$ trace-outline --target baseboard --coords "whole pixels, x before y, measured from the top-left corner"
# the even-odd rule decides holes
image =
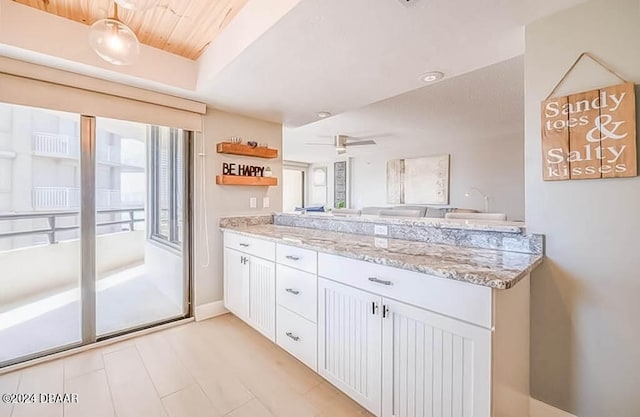
[[[202,305],[195,308],[195,317],[196,321],[200,321],[228,313],[224,306],[224,301],[220,300],[222,301],[218,301]]]
[[[574,415],[554,407],[548,404],[538,400],[531,398],[530,401],[530,417],[577,417]]]

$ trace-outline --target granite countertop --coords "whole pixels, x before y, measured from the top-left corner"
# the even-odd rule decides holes
[[[308,213],[304,214],[296,213],[280,213],[277,215],[286,216],[298,216],[311,219],[328,220],[337,220],[341,221],[383,224],[431,227],[445,229],[454,229],[480,231],[490,231],[519,234],[525,233],[526,227],[523,222],[487,220],[479,219],[456,219],[434,218],[425,217],[419,218],[384,217],[373,215],[335,215],[331,213]]]
[[[542,262],[544,256],[488,249],[484,249],[392,239],[384,239],[369,236],[268,224],[242,225],[222,227],[223,229],[276,242],[369,262],[466,282],[498,289],[510,289],[528,273]]]

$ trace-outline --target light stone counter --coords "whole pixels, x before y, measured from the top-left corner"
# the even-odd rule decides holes
[[[453,219],[421,217],[422,218],[383,217],[375,215],[334,215],[330,213],[308,213],[304,214],[296,213],[275,213],[276,217],[283,219],[287,218],[292,219],[304,219],[307,221],[324,221],[329,220],[345,222],[369,223],[393,225],[424,227],[491,232],[498,232],[520,234],[525,233],[526,229],[524,222],[485,220]]]
[[[543,256],[539,254],[532,254],[422,242],[379,238],[372,236],[269,224],[221,224],[222,229],[285,244],[369,262],[466,282],[498,289],[510,289],[521,279],[542,262]]]

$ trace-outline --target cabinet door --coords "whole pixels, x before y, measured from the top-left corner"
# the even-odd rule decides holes
[[[491,331],[486,329],[388,299],[383,299],[383,384],[382,417],[491,417]]]
[[[381,317],[380,313],[381,297],[325,279],[319,278],[318,283],[319,306],[318,321],[318,368],[320,374],[364,407],[376,415],[380,415],[381,401]]]
[[[224,304],[226,308],[240,318],[246,321],[249,317],[249,267],[248,262],[249,256],[240,252],[226,248],[224,250]]]
[[[276,285],[275,280],[275,263],[251,256],[249,260],[249,322],[255,329],[259,331],[271,340],[275,342],[275,311],[276,307],[275,298]]]

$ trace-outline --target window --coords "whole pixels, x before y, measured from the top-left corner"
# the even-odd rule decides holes
[[[149,204],[150,220],[150,238],[158,242],[169,245],[177,249],[181,247],[182,235],[184,184],[183,164],[184,158],[184,132],[180,129],[156,126],[150,126],[150,172],[150,187],[151,191]]]

